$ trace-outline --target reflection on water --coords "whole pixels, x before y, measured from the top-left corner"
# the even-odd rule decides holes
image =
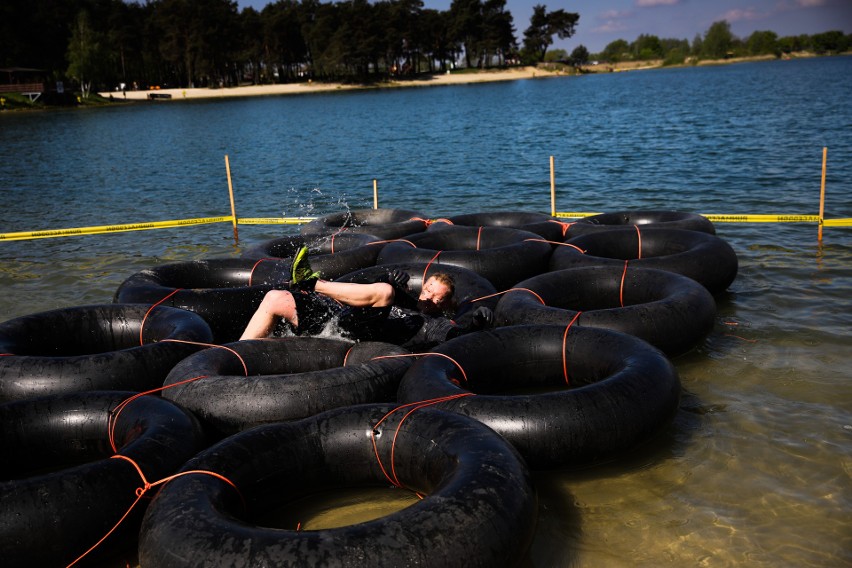
[[[415,493],[406,489],[393,487],[379,488],[340,489],[312,495],[290,503],[279,510],[273,511],[256,520],[257,525],[292,530],[320,530],[341,527],[377,519],[401,510],[420,501]]]

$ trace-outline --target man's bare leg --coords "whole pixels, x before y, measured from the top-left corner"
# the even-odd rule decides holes
[[[272,290],[266,293],[260,305],[250,320],[239,340],[267,338],[278,322],[282,318],[294,326],[298,327],[298,319],[295,302],[291,292],[284,290]]]

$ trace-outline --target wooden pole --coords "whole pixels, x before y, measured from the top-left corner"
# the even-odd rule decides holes
[[[818,238],[818,242],[822,243],[822,238],[824,218],[825,190],[826,175],[827,155],[827,147],[824,147],[823,150],[820,195],[819,218]]]
[[[233,231],[235,244],[238,244],[238,236],[237,219],[235,211],[235,205],[232,181],[228,155],[224,155],[227,177],[229,194],[233,227]]]
[[[551,211],[551,216],[556,216],[556,205],[555,182],[555,177],[554,156],[550,155],[550,171]]]
[[[373,179],[373,200],[374,204],[373,208],[378,210],[378,194],[377,183],[377,179]]]

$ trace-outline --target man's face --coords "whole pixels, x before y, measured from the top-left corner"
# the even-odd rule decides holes
[[[428,279],[424,284],[418,299],[418,309],[423,313],[431,315],[440,314],[443,310],[450,303],[451,297],[449,287],[432,277]]]

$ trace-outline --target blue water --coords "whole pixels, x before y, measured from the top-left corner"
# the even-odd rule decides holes
[[[149,104],[26,113],[0,113],[0,197],[4,206],[0,233],[226,215],[230,211],[223,155],[230,157],[238,217],[301,216],[372,206],[372,179],[378,179],[380,206],[414,209],[432,217],[494,209],[550,210],[549,156],[555,156],[558,211],[608,211],[657,207],[718,214],[818,214],[822,147],[828,147],[826,218],[852,217],[852,57],[836,57],[470,85]],[[660,446],[614,464],[585,471],[539,474],[540,517],[529,566],[732,566],[834,566],[852,563],[851,509],[852,443],[852,292],[852,228],[826,228],[822,247],[814,224],[717,224],[717,233],[735,246],[741,271],[728,292],[719,298],[717,327],[698,349],[675,360],[686,390],[673,429]],[[238,254],[229,223],[177,229],[0,243],[0,320],[57,307],[110,301],[117,286],[133,272],[164,262]],[[240,225],[240,247],[296,229],[291,227]]]

